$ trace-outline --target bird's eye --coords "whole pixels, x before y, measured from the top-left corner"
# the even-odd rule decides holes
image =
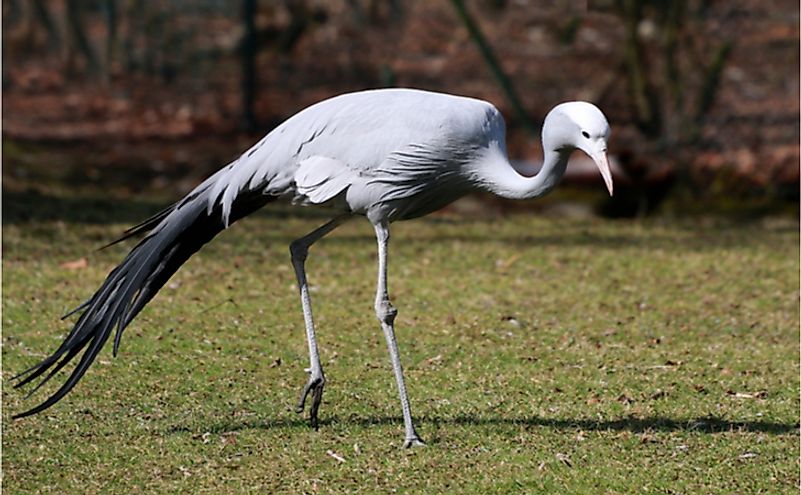
[[[581,133],[583,137],[589,139],[590,137],[589,133],[586,131],[582,131]]]

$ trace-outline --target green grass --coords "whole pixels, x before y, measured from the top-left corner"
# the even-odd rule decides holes
[[[91,252],[132,222],[123,205],[66,222],[37,213],[35,201],[29,215],[3,219],[3,487],[6,494],[53,493],[256,493],[797,493],[799,483],[798,226],[793,220],[739,223],[722,220],[651,220],[640,223],[553,219],[523,214],[483,219],[444,215],[395,225],[390,250],[390,291],[399,313],[396,325],[414,416],[428,448],[404,450],[400,409],[383,338],[374,315],[375,244],[370,226],[363,219],[346,225],[311,250],[308,267],[323,363],[328,381],[317,433],[292,411],[308,365],[301,312],[288,255],[288,243],[323,221],[315,216],[260,215],[237,224],[192,259],[128,329],[116,360],[107,348],[76,389],[58,405],[35,417],[12,421],[9,417],[42,399],[59,384],[53,383],[28,401],[7,379],[55,348],[69,326],[57,317],[90,294],[127,250],[126,246]],[[70,270],[60,265],[88,255],[89,267]]]

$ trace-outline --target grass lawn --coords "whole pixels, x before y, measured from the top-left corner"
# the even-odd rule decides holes
[[[383,337],[374,315],[375,243],[371,227],[364,219],[346,224],[311,250],[308,267],[323,363],[328,381],[317,433],[293,409],[308,363],[301,311],[288,254],[288,243],[325,220],[317,215],[287,216],[281,208],[239,222],[192,259],[128,329],[116,360],[106,348],[76,389],[56,406],[34,417],[11,422],[10,415],[38,403],[62,382],[58,378],[30,399],[9,386],[9,377],[53,351],[69,327],[57,317],[90,295],[131,245],[91,251],[160,205],[74,201],[44,196],[40,201],[4,205],[2,303],[3,347],[3,488],[5,494],[252,493],[798,493],[799,479],[799,229],[794,219],[742,222],[691,219],[632,222],[554,219],[531,214],[479,219],[453,213],[395,225],[390,250],[390,292],[399,311],[396,327],[414,415],[427,448],[404,450],[401,412]]]

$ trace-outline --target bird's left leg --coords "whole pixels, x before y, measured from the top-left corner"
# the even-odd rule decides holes
[[[305,262],[310,246],[350,218],[348,214],[332,220],[303,237],[297,239],[290,244],[291,259],[296,274],[303,312],[310,358],[309,380],[302,390],[296,410],[299,413],[303,412],[307,396],[312,392],[312,401],[310,409],[310,425],[317,430],[318,424],[318,410],[321,402],[325,380],[317,348],[311,304],[305,269]]]
[[[376,315],[381,323],[382,328],[387,344],[400,397],[405,429],[404,447],[421,446],[425,445],[418,435],[413,425],[409,402],[406,390],[398,348],[394,332],[394,322],[397,312],[389,299],[387,285],[387,252],[389,237],[389,229],[386,223],[382,222],[374,225],[378,244],[378,262],[379,260],[377,290],[375,304]]]

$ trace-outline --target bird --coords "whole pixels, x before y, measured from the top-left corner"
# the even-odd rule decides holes
[[[326,206],[332,215],[328,222],[290,243],[289,249],[299,291],[309,355],[308,379],[300,392],[296,412],[302,413],[310,396],[309,423],[318,429],[318,413],[326,380],[320,360],[305,265],[310,246],[351,218],[365,217],[374,227],[378,253],[378,272],[374,308],[387,344],[405,425],[404,448],[425,445],[413,423],[394,327],[397,311],[390,300],[387,286],[389,227],[392,222],[417,218],[431,213],[472,192],[487,191],[504,198],[523,199],[540,197],[556,187],[574,150],[584,151],[595,163],[611,196],[614,188],[607,155],[610,126],[604,114],[593,103],[574,101],[557,104],[544,118],[541,133],[543,161],[540,171],[534,176],[521,175],[507,156],[504,118],[493,104],[477,98],[406,88],[384,88],[342,94],[316,103],[291,116],[233,161],[206,179],[180,200],[128,230],[106,247],[137,236],[139,240],[119,264],[114,268],[93,295],[62,318],[79,315],[65,339],[52,354],[14,377],[16,389],[42,377],[29,396],[80,354],[78,362],[59,389],[40,404],[12,417],[19,418],[39,413],[60,401],[81,379],[113,333],[113,353],[116,357],[124,330],[173,275],[198,250],[233,223],[272,202],[284,198],[299,206]]]

